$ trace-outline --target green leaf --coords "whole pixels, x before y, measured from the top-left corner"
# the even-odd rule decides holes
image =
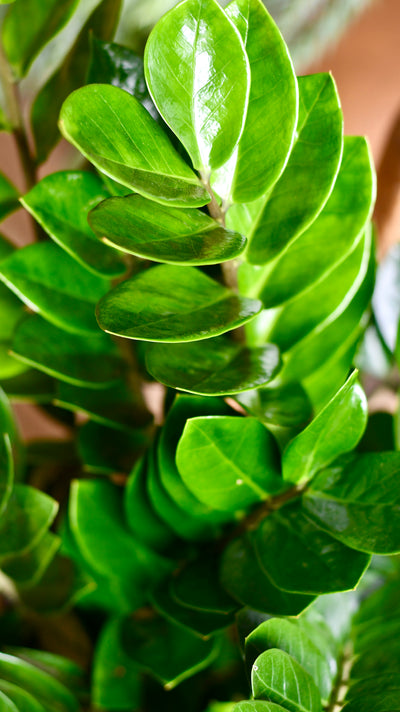
[[[251,79],[249,101],[244,129],[237,148],[233,169],[229,170],[229,164],[221,169],[222,175],[225,171],[229,174],[228,187],[220,189],[217,181],[214,189],[228,202],[243,203],[254,200],[265,193],[276,181],[284,168],[291,147],[297,119],[298,92],[295,74],[287,48],[277,27],[260,0],[233,0],[226,9],[226,14],[240,32],[249,59]]]
[[[138,195],[118,197],[106,200],[91,212],[89,222],[94,231],[106,244],[143,258],[173,264],[187,264],[198,265],[215,264],[235,258],[243,251],[247,239],[238,233],[225,230],[221,225],[204,213],[194,209],[181,209],[158,205]]]
[[[85,84],[91,54],[90,41],[92,34],[102,39],[111,39],[115,31],[118,21],[121,5],[121,0],[99,0],[94,10],[90,15],[63,61],[60,68],[49,78],[38,94],[32,107],[31,122],[37,153],[37,159],[40,164],[45,160],[60,138],[57,123],[58,118],[63,102],[72,91]]]
[[[4,219],[8,214],[18,209],[19,205],[19,200],[18,202],[19,195],[18,191],[11,183],[6,176],[0,173],[0,221]]]
[[[45,708],[42,705],[35,697],[17,685],[8,682],[0,679],[0,690],[2,694],[7,696],[15,706],[11,708],[19,711],[17,712],[46,712]],[[3,702],[3,698],[1,695],[0,702],[0,707],[2,711],[7,709],[2,706]]]
[[[184,680],[210,665],[218,654],[218,641],[210,640],[202,640],[191,632],[172,622],[159,618],[142,622],[126,619],[122,629],[122,642],[130,658],[143,670],[148,672],[164,685],[165,689],[172,689]],[[171,651],[175,652],[171,656]]]
[[[175,600],[180,604],[194,610],[220,614],[228,616],[237,611],[239,607],[236,601],[224,590],[219,582],[218,569],[220,559],[207,553],[188,563],[172,577],[170,585],[170,592]]]
[[[231,711],[227,710],[227,712],[282,712],[284,708],[271,702],[269,702],[262,700],[243,700],[234,706]]]
[[[398,524],[398,515],[400,500],[397,491],[398,474],[400,465],[400,454],[392,451],[387,453],[369,453],[355,456],[343,467],[338,466],[321,473],[313,482],[311,488],[303,498],[303,505],[308,517],[341,542],[358,550],[370,553],[388,554],[400,552],[400,532]]]
[[[3,21],[2,34],[2,41],[7,58],[17,78],[20,79],[25,76],[31,64],[36,56],[47,43],[59,32],[69,19],[77,4],[77,0],[65,0],[61,3],[56,0],[19,0],[8,11]]]
[[[296,383],[279,386],[263,387],[256,390],[246,391],[235,396],[235,400],[249,413],[257,418],[266,425],[276,425],[284,427],[292,427],[302,425],[310,418],[312,410],[310,402],[303,388]]]
[[[208,173],[210,168],[218,168],[230,157],[241,135],[247,111],[250,76],[248,60],[239,34],[215,0],[187,0],[170,11],[159,21],[149,37],[145,51],[145,74],[148,87],[159,112],[183,144],[191,157],[194,167]]]
[[[82,171],[62,171],[45,177],[27,194],[21,200],[23,205],[41,225],[57,244],[81,264],[95,273],[109,278],[125,273],[126,267],[115,251],[110,249],[99,242],[87,222],[87,216],[90,210],[109,195],[101,181],[96,175]]]
[[[3,565],[16,555],[22,555],[34,547],[45,534],[55,517],[58,509],[58,503],[46,494],[28,485],[17,484],[14,487],[8,500],[7,506],[3,514],[0,529],[0,559]]]
[[[136,97],[155,119],[159,116],[150,97],[144,77],[144,65],[142,57],[136,54],[129,48],[113,42],[103,42],[96,36],[91,37],[91,58],[87,80],[88,84],[98,83],[103,84],[110,84],[124,90]]]
[[[193,343],[166,345],[160,344],[150,345],[146,350],[146,365],[149,372],[159,381],[170,387],[202,395],[227,395],[263,385],[273,378],[279,370],[281,364],[278,350],[272,343],[252,349],[244,345],[233,342],[223,338],[216,338]],[[191,369],[187,369],[187,363],[191,363]]]
[[[250,240],[246,256],[251,263],[260,264],[267,262],[277,255],[314,221],[326,202],[335,182],[342,156],[343,133],[343,122],[339,99],[333,79],[329,74],[315,74],[298,78],[299,88],[299,115],[294,145],[284,172],[271,191],[256,203],[235,207],[228,213],[227,220],[228,224],[244,223],[249,225],[245,233]]]
[[[11,699],[1,691],[0,692],[0,706],[1,712],[20,712],[20,711]]]
[[[312,678],[296,660],[286,653],[279,650],[268,650],[261,654],[257,659],[252,668],[252,682],[253,694],[256,699],[265,699],[281,705],[291,712],[319,712],[322,708],[320,694]]]
[[[0,515],[2,515],[7,506],[8,501],[10,497],[12,489],[14,476],[14,468],[10,438],[7,433],[2,433],[0,439]]]
[[[21,647],[8,646],[6,651],[42,670],[50,675],[68,688],[80,691],[84,689],[85,683],[85,675],[84,671],[80,666],[63,656],[45,651]]]
[[[349,590],[355,588],[371,560],[368,555],[350,549],[336,540],[313,522],[299,504],[293,505],[288,505],[268,516],[258,528],[255,537],[255,547],[260,563],[276,586],[293,593],[318,594]]]
[[[27,588],[29,589],[37,583],[43,575],[57,551],[61,542],[60,538],[50,532],[46,532],[35,545],[25,552],[12,558],[10,561],[2,565],[2,569],[5,574],[14,581],[18,588]]]
[[[0,263],[0,279],[30,308],[38,312],[56,326],[71,332],[91,335],[98,332],[94,311],[95,304],[110,286],[108,280],[95,275],[85,269],[56,245],[49,242],[41,242],[19,249]]]
[[[323,700],[328,701],[337,672],[336,661],[326,654],[325,646],[318,648],[313,641],[302,628],[298,621],[273,618],[259,625],[246,639],[246,659],[251,665],[259,655],[268,649],[280,649],[295,659],[313,679],[317,686]]]
[[[149,438],[141,431],[124,432],[109,428],[94,421],[89,421],[80,428],[77,443],[79,452],[85,471],[97,474],[111,475],[115,473],[129,473],[132,469],[133,465],[143,453],[149,444]]]
[[[21,374],[3,381],[3,387],[9,398],[17,402],[24,401],[38,403],[50,403],[54,397],[55,389],[55,381],[45,374],[34,369],[29,369]],[[20,362],[15,359],[16,363]]]
[[[263,611],[272,615],[282,615],[297,616],[315,600],[313,596],[289,593],[276,587],[273,583],[260,563],[253,545],[252,537],[245,536],[235,540],[228,545],[223,554],[220,575],[222,584],[230,594],[241,603],[259,611]]]
[[[0,283],[0,309],[2,316],[0,324],[0,376],[1,380],[11,378],[24,372],[26,368],[9,354],[11,339],[17,324],[24,314],[24,309],[19,299],[10,291],[6,285]],[[9,243],[7,239],[0,235],[0,260],[3,260],[14,252],[14,247]]]
[[[84,154],[99,170],[132,190],[163,204],[179,207],[199,207],[209,202],[210,197],[192,171],[180,156],[176,153],[164,132],[135,98],[119,88],[107,85],[90,85],[73,92],[64,102],[60,116],[60,129],[64,136]]]
[[[12,354],[24,362],[50,375],[77,386],[84,386],[88,388],[104,388],[117,381],[123,368],[123,364],[116,345],[100,331],[98,335],[89,337],[78,334],[71,334],[54,326],[37,315],[32,315],[23,320],[17,328],[12,344]]]
[[[4,653],[0,653],[0,677],[5,680],[22,688],[35,697],[45,709],[54,710],[54,712],[78,712],[79,708],[79,703],[73,694],[62,684],[47,673],[17,657]]]
[[[121,642],[124,619],[120,618],[111,618],[102,629],[99,640],[95,650],[92,691],[93,702],[95,706],[104,709],[132,710],[139,707],[141,702],[141,682],[139,672],[139,667],[130,657],[124,649]]]
[[[195,268],[189,267],[184,269],[170,265],[161,265],[142,272],[120,284],[100,300],[97,309],[97,316],[100,327],[109,333],[129,338],[147,341],[176,342],[199,340],[221,334],[242,325],[251,319],[260,311],[261,303],[257,301],[239,297],[231,290],[222,286]]]
[[[300,434],[290,442],[283,455],[283,479],[301,485],[312,479],[318,471],[329,465],[332,461],[341,455],[354,449],[362,436],[366,425],[368,414],[368,409],[366,397],[360,385],[356,381],[359,372],[355,371],[348,379],[344,385],[328,404]]]
[[[267,429],[257,419],[223,416],[194,417],[188,420],[177,448],[176,461],[178,469],[184,482],[198,499],[214,509],[231,512],[245,509],[285,489],[279,471],[279,458],[275,441]]]

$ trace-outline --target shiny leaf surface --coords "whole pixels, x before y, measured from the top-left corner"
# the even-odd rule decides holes
[[[268,650],[258,657],[252,668],[252,684],[253,694],[256,699],[264,699],[280,704],[291,712],[318,712],[322,709],[320,695],[313,679],[296,660],[286,653],[279,650]]]

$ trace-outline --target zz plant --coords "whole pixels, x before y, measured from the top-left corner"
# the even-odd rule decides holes
[[[3,129],[14,133],[31,187],[22,197],[3,175],[0,184],[0,209],[3,217],[21,204],[35,220],[37,241],[18,249],[1,237],[1,324],[0,561],[5,603],[0,659],[0,707],[8,712],[74,712],[79,709],[132,710],[175,709],[216,712],[304,712],[400,709],[398,670],[400,666],[398,584],[400,548],[398,477],[400,454],[369,444],[367,400],[352,364],[368,322],[375,270],[371,216],[375,194],[375,177],[367,142],[361,137],[343,137],[342,113],[334,82],[329,74],[296,77],[286,45],[261,0],[234,0],[223,10],[215,0],[184,0],[161,18],[148,39],[143,60],[112,41],[120,10],[120,0],[98,1],[60,66],[34,97],[29,121],[35,153],[31,151],[18,104],[18,86],[36,57],[74,12],[77,2],[17,0],[7,9],[2,26]],[[67,441],[21,444],[8,400],[34,402],[69,427]],[[36,180],[37,170],[60,139],[59,131],[79,152],[81,169],[68,168]],[[240,638],[251,675],[251,698],[238,643]],[[157,415],[149,393],[156,390],[163,402]],[[57,654],[66,652],[90,672],[90,680],[76,664]],[[357,361],[365,363],[366,339]]]

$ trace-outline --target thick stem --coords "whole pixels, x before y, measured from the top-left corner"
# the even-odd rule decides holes
[[[331,694],[330,700],[326,708],[326,712],[340,712],[343,708],[347,691],[349,687],[349,681],[351,669],[353,662],[353,647],[350,642],[345,648],[343,654],[341,661],[340,661],[338,673],[334,687]]]

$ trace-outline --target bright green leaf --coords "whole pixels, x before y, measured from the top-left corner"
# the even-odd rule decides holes
[[[313,679],[297,661],[286,653],[276,649],[264,652],[257,658],[252,669],[252,682],[253,694],[256,699],[264,699],[280,704],[291,712],[318,712],[322,709],[320,695]]]
[[[0,677],[5,680],[22,688],[35,697],[45,709],[52,710],[55,712],[78,712],[79,708],[78,700],[75,697],[64,685],[50,675],[29,663],[17,657],[0,652]]]
[[[117,87],[93,84],[82,88],[72,93],[63,104],[60,117],[60,129],[64,136],[84,154],[99,170],[132,190],[161,203],[178,207],[201,206],[209,202],[210,198],[195,175],[180,156],[175,151],[165,133],[135,98]]]
[[[19,712],[46,712],[45,708],[42,705],[35,697],[19,686],[4,680],[0,680],[0,691],[8,697],[15,705],[15,709]],[[2,705],[3,700],[0,698],[0,709],[5,711]]]

